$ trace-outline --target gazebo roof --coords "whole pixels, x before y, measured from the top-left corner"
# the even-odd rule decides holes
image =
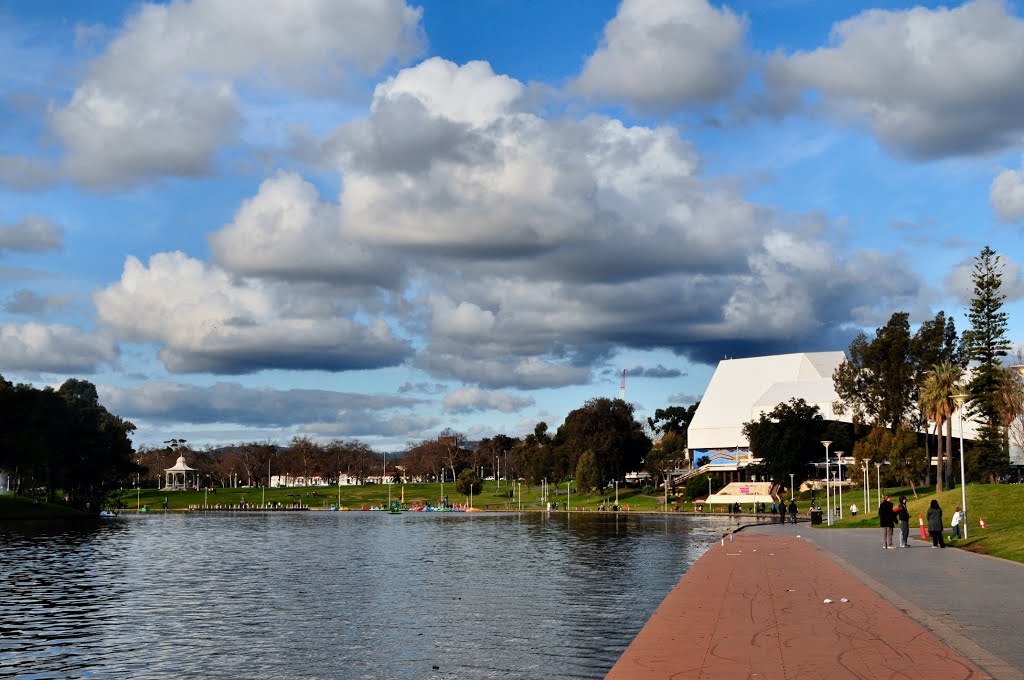
[[[179,456],[177,460],[175,465],[171,468],[165,469],[165,472],[182,472],[195,471],[195,469],[188,466],[185,462],[184,456]]]

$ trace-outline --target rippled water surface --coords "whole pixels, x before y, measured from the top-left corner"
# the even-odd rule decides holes
[[[428,678],[602,678],[687,568],[720,536],[728,520],[677,516],[457,514],[351,512],[226,515],[176,514],[121,517],[91,525],[0,526],[0,675],[33,678],[113,678],[166,677],[423,679]]]

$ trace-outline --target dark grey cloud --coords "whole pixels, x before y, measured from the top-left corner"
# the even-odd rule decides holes
[[[304,389],[279,390],[267,388],[249,388],[233,383],[219,383],[206,387],[167,382],[152,382],[132,387],[105,386],[100,388],[101,400],[108,409],[131,420],[137,419],[155,423],[234,424],[258,427],[277,427],[316,424],[346,430],[348,434],[357,434],[357,423],[369,419],[376,426],[388,419],[381,415],[405,411],[420,403],[417,398]]]
[[[58,251],[62,249],[64,229],[45,217],[37,216],[26,216],[13,223],[0,226],[0,256],[9,251],[31,253],[37,253]]]
[[[4,305],[6,311],[13,314],[28,315],[40,315],[53,308],[67,305],[70,301],[69,296],[42,296],[28,289],[19,289],[14,292]]]
[[[52,162],[23,155],[0,155],[0,185],[7,186],[19,191],[34,191],[46,189],[55,186],[60,180],[61,174],[59,168]]]
[[[671,368],[659,364],[653,367],[649,367],[637,366],[631,369],[627,369],[627,376],[634,377],[640,377],[660,379],[672,379],[684,376],[685,374],[681,369]]]

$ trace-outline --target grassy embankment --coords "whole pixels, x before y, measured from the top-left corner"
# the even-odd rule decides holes
[[[966,493],[969,512],[968,538],[950,542],[948,532],[950,519],[956,507],[962,505],[960,486],[936,495],[933,487],[918,488],[918,498],[908,489],[883,489],[883,494],[891,495],[895,504],[900,495],[906,495],[911,516],[911,538],[920,537],[918,515],[922,517],[927,525],[927,510],[932,499],[937,499],[943,512],[943,523],[947,530],[947,543],[968,550],[1024,563],[1024,484],[968,484]],[[877,512],[862,513],[853,518],[849,514],[849,504],[855,502],[860,506],[864,500],[862,491],[844,492],[845,517],[831,528],[879,527]],[[987,528],[980,528],[980,519],[984,519]]]
[[[129,512],[140,506],[148,506],[151,511],[160,511],[165,496],[170,510],[183,510],[191,506],[238,505],[244,500],[251,506],[264,503],[264,489],[260,487],[244,488],[217,488],[216,493],[199,491],[171,492],[153,489],[140,489],[137,500],[135,489],[124,489],[120,501]],[[265,490],[265,503],[279,503],[287,506],[297,502],[312,509],[328,509],[339,502],[338,487],[304,487],[300,488],[269,488]],[[450,504],[469,504],[470,498],[456,492],[453,484],[434,483],[420,484],[390,485],[390,497],[394,502],[404,500],[406,505],[436,503],[446,493]],[[342,486],[340,496],[341,506],[354,510],[387,504],[389,497],[388,485]],[[510,487],[503,481],[499,489],[494,481],[486,481],[481,493],[472,498],[472,507],[490,511],[517,510],[521,500],[507,496]],[[664,507],[664,497],[646,495],[634,488],[620,488],[618,492],[619,505],[632,511],[661,511]],[[579,494],[574,490],[569,498],[573,510],[595,511],[603,500],[610,506],[616,500],[614,491],[599,495]],[[522,484],[519,488],[522,495],[521,502],[523,510],[538,510],[542,508],[541,487]],[[565,485],[556,494],[554,486],[549,488],[549,500],[558,502],[563,510],[567,499]],[[670,510],[677,505],[681,511],[692,511],[693,505],[670,498]]]

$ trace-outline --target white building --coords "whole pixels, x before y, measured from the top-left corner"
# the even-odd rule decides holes
[[[719,363],[688,428],[689,447],[693,460],[726,452],[746,452],[750,444],[742,432],[743,424],[758,418],[762,412],[769,412],[779,404],[794,398],[803,398],[809,405],[818,406],[824,419],[851,422],[851,415],[836,416],[831,405],[839,398],[834,388],[831,374],[846,359],[843,351],[815,352],[724,360]]]
[[[688,429],[689,448],[692,462],[708,456],[715,472],[720,472],[726,481],[738,481],[744,477],[740,472],[755,460],[749,455],[749,442],[742,432],[743,425],[771,411],[778,405],[799,397],[812,406],[817,406],[823,418],[828,421],[852,422],[852,413],[836,414],[832,405],[840,399],[835,390],[832,376],[837,367],[845,361],[845,353],[841,351],[764,356],[721,361],[715,371]],[[976,426],[971,420],[963,422],[965,440],[976,438]],[[959,414],[954,414],[953,432],[954,444],[959,434]],[[852,464],[852,458],[844,458],[844,464]]]

